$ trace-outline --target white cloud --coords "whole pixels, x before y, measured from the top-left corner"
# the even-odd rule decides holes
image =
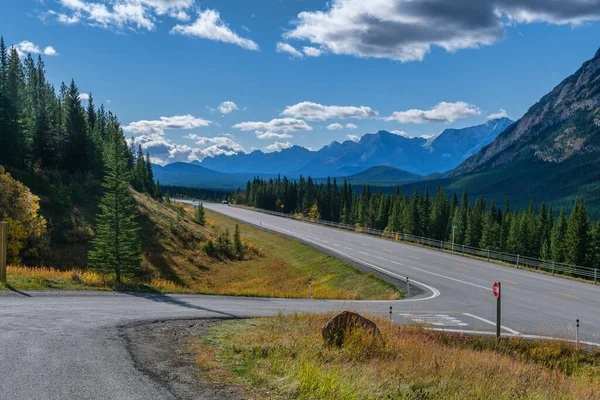
[[[336,130],[340,130],[344,129],[344,126],[338,123],[333,123],[327,126],[328,131],[329,130],[332,131]]]
[[[59,54],[52,46],[48,46],[42,51],[39,46],[30,41],[25,40],[11,47],[16,48],[19,57],[24,57],[28,54],[44,54],[48,56],[58,56]]]
[[[295,48],[287,43],[279,42],[276,45],[276,51],[280,53],[287,53],[291,55],[293,57],[299,58],[303,58],[303,54]]]
[[[313,128],[304,121],[302,120],[291,118],[283,118],[279,119],[274,119],[268,122],[243,122],[232,126],[243,131],[263,131],[281,133],[287,133],[297,131],[311,131]]]
[[[264,132],[256,131],[255,133],[257,138],[260,139],[264,140],[271,139],[286,139],[293,138],[293,136],[286,133],[282,133],[268,132],[270,131]]]
[[[410,137],[407,132],[406,132],[402,130],[392,130],[391,133],[393,133],[393,134],[408,138],[410,138]]]
[[[156,15],[160,15],[166,10],[180,7],[183,2],[179,1],[170,2],[166,1],[140,0],[121,0],[108,3],[94,2],[90,2],[82,0],[57,0],[62,8],[63,12],[58,12],[50,9],[43,17],[50,16],[56,17],[57,21],[64,24],[72,24],[83,22],[90,26],[99,27],[106,29],[113,29],[119,31],[127,29],[130,30],[135,30],[139,29],[149,31],[156,29]]]
[[[277,152],[293,147],[292,143],[288,142],[276,142],[272,144],[265,147],[264,150],[267,152]]]
[[[504,118],[508,118],[508,114],[507,113],[504,109],[500,109],[499,112],[491,114],[487,116],[487,119],[495,119]]]
[[[281,114],[282,116],[286,116],[305,119],[311,121],[324,121],[328,119],[351,119],[349,118],[360,119],[373,118],[377,117],[378,113],[369,107],[363,106],[358,107],[354,106],[327,106],[316,103],[306,101],[287,107]]]
[[[44,50],[44,54],[48,56],[57,56],[60,54],[51,46],[47,46]]]
[[[422,60],[434,45],[449,52],[492,44],[505,38],[505,24],[543,22],[547,23],[579,25],[587,21],[600,20],[600,3],[596,0],[448,0],[332,0],[325,11],[302,11],[292,22],[293,28],[282,36],[286,40],[294,39],[307,42],[333,53],[363,57],[388,58],[405,62]]]
[[[259,50],[259,46],[252,40],[240,37],[223,22],[218,11],[208,9],[200,12],[196,21],[189,25],[176,25],[170,32],[173,34],[179,34],[228,43],[234,44],[249,50]]]
[[[234,111],[239,109],[235,102],[229,101],[224,101],[218,108],[218,110],[223,114],[228,114]]]
[[[350,134],[349,133],[346,137],[350,140],[355,142],[359,142],[360,141],[360,137],[356,135]]]
[[[88,101],[90,97],[89,94],[85,93],[80,93],[79,95],[79,99],[83,101]]]
[[[348,123],[345,125],[346,129],[357,129],[358,127],[357,125],[350,123]]]
[[[455,103],[441,102],[431,109],[427,110],[412,109],[407,111],[395,112],[389,117],[385,118],[386,121],[396,121],[402,123],[411,123],[415,124],[432,123],[452,123],[458,119],[479,115],[482,113],[476,106],[460,101]]]
[[[164,130],[173,129],[193,129],[208,126],[213,122],[189,115],[166,117],[162,117],[158,120],[144,120],[132,122],[123,128],[123,131],[140,134],[151,134],[164,135]]]
[[[109,104],[112,102],[109,98],[107,101],[106,99],[106,103]]]
[[[206,137],[200,136],[193,134],[189,134],[183,138],[185,138],[194,140],[196,144],[202,146],[211,145],[215,145],[221,148],[225,148],[233,150],[239,152],[245,149],[238,143],[234,141],[230,138],[225,136],[219,137]]]
[[[161,165],[176,162],[190,162],[196,160],[201,161],[207,157],[213,157],[219,155],[232,155],[240,153],[246,153],[245,149],[238,143],[226,137],[219,137],[209,138],[191,134],[185,137],[195,139],[197,143],[200,147],[194,147],[174,143],[160,134],[151,134],[147,135],[141,135],[132,139],[135,145],[141,144],[144,151],[148,151],[151,156],[152,162]]]
[[[56,0],[61,7],[60,11],[50,9],[40,14],[40,18],[45,21],[50,17],[56,19],[59,23],[70,25],[80,23],[84,23],[91,26],[120,31],[125,30],[142,30],[151,31],[155,30],[158,21],[158,17],[167,14],[171,17],[183,21],[189,20],[189,14],[185,11],[193,6],[195,0],[122,0],[100,1],[95,2],[86,0]]]
[[[169,16],[180,21],[186,22],[190,20],[191,18],[190,16],[186,11],[182,10],[174,10],[170,12],[169,11]]]
[[[304,54],[309,57],[319,57],[322,53],[323,52],[319,49],[314,47],[306,46],[304,46],[303,49]]]

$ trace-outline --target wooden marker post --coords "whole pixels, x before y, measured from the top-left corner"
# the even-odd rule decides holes
[[[0,282],[6,284],[7,280],[6,276],[7,258],[7,251],[8,229],[8,222],[0,222]]]

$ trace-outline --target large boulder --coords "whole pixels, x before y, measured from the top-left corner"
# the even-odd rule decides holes
[[[366,333],[374,336],[375,337],[380,337],[381,333],[375,323],[368,319],[356,313],[348,311],[344,311],[337,314],[326,323],[322,328],[322,335],[325,341],[329,345],[334,345],[340,347],[343,345],[344,339],[353,329],[359,328],[363,329]]]

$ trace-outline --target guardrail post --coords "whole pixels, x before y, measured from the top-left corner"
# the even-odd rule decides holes
[[[597,279],[597,268],[595,268],[594,271],[594,285],[596,285]]]
[[[488,247],[487,252],[487,260],[489,263],[490,259],[490,250]]]
[[[0,222],[0,282],[6,284],[7,280],[6,276],[7,258],[7,251],[8,229],[8,222]]]
[[[555,272],[555,261],[552,261],[552,276],[554,276]]]
[[[520,255],[518,253],[516,262],[516,266],[518,269],[519,265]]]
[[[424,246],[424,238],[422,235],[421,240],[421,246]]]
[[[408,277],[406,278],[407,290],[407,296],[410,297],[410,281]]]
[[[464,248],[465,250],[465,245],[463,243],[462,248],[462,254],[464,257],[464,251],[465,253]]]
[[[441,241],[440,248],[441,251],[443,251],[443,241]]]

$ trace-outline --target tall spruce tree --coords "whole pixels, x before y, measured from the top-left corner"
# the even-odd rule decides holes
[[[566,262],[577,265],[584,265],[586,264],[589,247],[589,222],[585,206],[583,197],[575,205],[568,223],[565,241],[567,250],[566,255]]]
[[[92,267],[102,271],[115,274],[116,282],[120,283],[123,277],[135,275],[140,272],[140,261],[141,245],[138,236],[138,225],[136,221],[137,211],[130,189],[131,175],[127,165],[128,159],[128,150],[121,129],[113,123],[109,141],[106,147],[105,155],[106,173],[103,185],[105,193],[99,205],[101,211],[97,218],[96,236],[92,242],[92,248],[89,253],[89,260]]]
[[[205,224],[205,210],[202,202],[200,202],[200,203],[197,207],[195,213],[195,218],[196,222],[202,226],[206,225]]]
[[[65,111],[66,132],[66,136],[63,162],[66,169],[72,173],[80,173],[89,170],[89,162],[91,161],[88,157],[89,146],[87,142],[88,138],[88,130],[85,113],[81,103],[79,91],[73,79],[66,93],[65,103],[66,113]]]

